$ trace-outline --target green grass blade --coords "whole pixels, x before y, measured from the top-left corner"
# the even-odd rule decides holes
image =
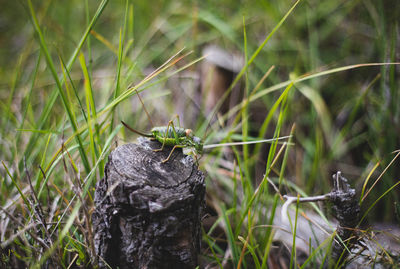
[[[207,121],[207,122],[211,122],[211,119],[219,109],[232,90],[234,86],[238,83],[241,78],[247,71],[248,68],[253,62],[268,42],[270,39],[280,27],[286,20],[288,16],[289,16],[300,1],[301,0],[297,0],[289,10],[274,28],[268,36],[267,34],[267,36],[262,43],[252,55],[249,60],[245,63],[245,65],[241,70],[237,76],[235,78],[228,89],[226,90],[224,94],[221,98],[217,103],[211,113]],[[254,99],[258,99],[253,96],[253,98],[249,100],[251,101],[254,97]],[[241,104],[242,104],[241,109],[244,104],[243,105],[243,101]],[[203,127],[204,129],[207,127]]]
[[[283,17],[274,28],[268,35],[257,49],[252,55],[249,60],[236,77],[234,81],[233,80],[232,85],[236,85],[237,83],[246,71],[247,69],[253,62],[271,38],[275,33],[282,25],[293,11],[297,5],[298,5],[301,0],[297,0]]]
[[[395,156],[385,168],[379,176],[368,190],[361,198],[361,202],[363,202],[366,198],[368,195],[380,180],[382,177],[392,165],[396,159],[400,156],[400,152],[398,152]],[[366,185],[365,183],[364,185]]]
[[[267,116],[262,125],[258,134],[258,137],[264,137],[270,122],[275,112],[284,99],[287,98],[288,93],[292,87],[293,85],[294,84],[289,84],[269,111]],[[256,145],[254,152],[259,152],[261,145],[262,144]]]
[[[366,211],[362,217],[359,222],[359,224],[361,224],[365,218],[374,206],[385,196],[397,186],[400,184],[400,179],[398,179],[397,182],[388,189],[377,199],[376,199]]]
[[[366,190],[366,188],[371,177],[374,171],[379,167],[380,163],[381,162],[377,162],[373,168],[372,168],[364,182],[361,192],[360,197],[359,204],[361,205],[363,201],[364,197],[364,194]]]
[[[23,200],[25,205],[28,207],[29,211],[31,211],[31,207],[30,204],[25,196],[23,192],[12,175],[8,168],[4,162],[3,160],[2,163],[2,164],[6,172],[10,178],[13,184],[17,189],[20,195]]]
[[[257,100],[266,95],[286,87],[291,84],[296,85],[296,83],[310,80],[321,77],[330,75],[332,74],[365,67],[383,66],[390,65],[400,65],[400,62],[387,62],[385,63],[369,63],[349,65],[331,69],[319,72],[312,73],[308,73],[297,78],[288,80],[274,85],[270,87],[261,90],[256,93],[252,94],[249,101],[251,103]],[[230,109],[230,111],[223,116],[220,120],[225,120],[233,115],[239,111],[246,105],[242,102]]]
[[[315,249],[311,252],[305,262],[301,265],[300,269],[310,268],[306,266],[308,266],[310,262],[312,262],[316,255],[324,248],[326,244],[327,245],[331,248],[333,244],[336,233],[332,233],[332,235],[328,237]],[[326,251],[323,259],[320,268],[323,268],[324,261],[327,259],[329,252],[330,251]]]
[[[268,227],[267,227],[264,239],[264,248],[265,250],[262,257],[263,257],[261,265],[261,268],[264,269],[267,267],[267,263],[270,249],[273,239],[273,235],[274,235],[272,227],[275,216],[276,210],[278,204],[279,198],[279,194],[276,193],[274,196],[274,199],[272,207],[270,210],[270,215],[268,223]]]
[[[86,123],[87,121],[87,116],[86,114],[80,98],[77,90],[71,77],[70,73],[63,60],[62,57],[59,57],[61,63],[61,67],[62,69],[64,82],[67,90],[67,94],[70,90],[70,88],[72,88],[74,95],[75,99],[78,103],[81,113]],[[75,106],[71,106],[72,111],[74,107]],[[73,113],[75,117],[76,114],[77,113]],[[72,97],[69,98],[72,100]]]
[[[219,248],[218,247],[215,243],[216,242],[211,242],[211,237],[203,231],[203,240],[204,238],[206,242],[209,247],[210,250],[214,259],[214,263],[215,261],[218,265],[220,269],[223,269],[223,267],[219,258],[216,252],[215,253],[215,248]]]
[[[247,248],[251,254],[253,259],[254,263],[256,269],[260,269],[261,268],[257,254],[255,250],[243,237],[239,236],[238,238]]]
[[[94,102],[94,100],[92,92],[91,82],[86,64],[85,59],[83,54],[79,55],[79,59],[83,73],[84,77],[84,86],[86,101],[86,107],[88,120],[87,121],[88,128],[89,134],[90,146],[90,150],[92,157],[92,163],[95,163],[97,155],[97,149],[95,143],[95,135],[93,129],[93,122],[92,118],[96,119],[96,110]]]
[[[235,31],[231,28],[233,27],[227,23],[223,20],[222,20],[212,13],[206,10],[202,9],[201,11],[200,9],[198,16],[199,20],[201,20],[208,23],[214,27],[219,31],[226,37],[231,40],[231,41],[236,42],[237,39]]]
[[[89,34],[87,38],[86,37],[87,50],[88,54],[89,64],[88,68],[90,73],[92,73],[92,56],[91,43],[91,39]],[[89,11],[90,13],[89,4],[88,0],[85,0],[85,7],[86,23],[88,28],[90,24],[90,16]]]
[[[238,264],[240,257],[240,253],[236,244],[236,240],[232,230],[232,227],[230,221],[228,217],[228,211],[226,210],[224,205],[222,205],[221,207],[223,222],[224,220],[224,225],[226,229],[225,231],[228,241],[229,247],[231,251],[232,256],[233,264]]]
[[[63,238],[67,235],[69,230],[72,226],[75,220],[78,215],[81,205],[82,207],[81,200],[78,199],[71,213],[63,227],[61,232],[58,237],[58,240],[52,245],[50,249],[48,249],[37,263],[34,268],[41,268],[40,266],[47,260],[62,242]],[[119,125],[109,137],[106,141],[100,156],[96,163],[90,172],[86,177],[84,181],[85,185],[80,197],[84,198],[88,192],[89,188],[92,184],[93,175],[98,167],[101,161],[106,155],[109,151],[113,140],[115,136],[119,131],[122,125]],[[53,233],[58,230],[58,227],[64,219],[65,215],[76,196],[76,194],[71,200],[69,205],[64,212],[60,217],[52,232]]]
[[[292,228],[293,237],[291,254],[290,263],[289,269],[290,268],[294,268],[298,266],[294,266],[295,263],[295,265],[297,264],[296,259],[296,245],[297,229],[298,213],[299,207],[298,209],[299,203],[299,199],[297,199],[296,209],[295,212],[296,212],[295,217],[295,223],[293,227]],[[290,221],[290,217],[289,215],[289,219]],[[291,220],[290,223],[292,223]]]
[[[30,103],[33,89],[36,81],[38,69],[39,69],[39,65],[41,60],[41,55],[42,55],[39,50],[39,54],[36,62],[35,67],[32,74],[31,82],[29,92],[25,99],[25,107],[19,129],[23,129],[23,127],[28,110],[29,109],[31,108],[31,104]],[[16,138],[17,143],[19,143],[21,134],[19,131]]]
[[[62,84],[58,77],[54,64],[49,52],[46,44],[41,30],[37,20],[35,12],[32,5],[31,0],[28,0],[29,9],[30,11],[33,24],[39,39],[41,48],[46,60],[47,64],[56,83],[59,95],[61,96],[61,99],[74,132],[78,129],[72,113],[68,104],[68,101],[62,88]],[[90,165],[89,165],[85,150],[84,150],[82,141],[79,134],[76,134],[76,140],[80,147],[79,149],[83,164],[87,173],[90,171]]]
[[[244,107],[241,112],[242,112],[241,119],[242,117],[242,131],[243,141],[246,142],[247,140],[248,135],[249,131],[249,109],[248,102],[246,102],[245,106]],[[243,165],[246,177],[249,178],[251,177],[249,163],[250,158],[249,157],[249,147],[246,143],[242,147],[243,157],[244,161],[244,165]],[[245,62],[248,62],[248,58],[247,37],[245,23],[245,18],[243,15],[243,37]],[[244,93],[244,97],[247,101],[249,95],[249,81],[248,68],[246,68],[245,77]]]
[[[86,29],[72,55],[69,60],[67,64],[67,71],[71,70],[73,64],[85,42],[91,30],[94,26],[98,19],[102,13],[105,7],[109,0],[103,0],[99,5],[99,6],[89,25]],[[51,93],[39,118],[36,128],[41,129],[44,125],[49,116],[53,106],[58,96],[58,91],[55,90]],[[38,135],[33,135],[30,139],[24,152],[24,156],[30,156],[33,149],[36,146],[37,142],[36,142],[39,137]],[[32,3],[29,1],[30,7],[31,12],[33,12]],[[64,82],[61,77],[61,82]],[[37,20],[36,23],[37,25]]]
[[[120,93],[120,85],[121,69],[123,60],[124,50],[124,46],[127,28],[127,25],[129,13],[129,2],[130,1],[126,0],[125,10],[124,21],[123,29],[121,30],[120,28],[119,36],[118,57],[117,69],[116,78],[116,84],[113,96],[113,100],[115,100]],[[115,116],[115,107],[113,107],[111,114],[111,118],[110,133],[112,132],[114,124]]]

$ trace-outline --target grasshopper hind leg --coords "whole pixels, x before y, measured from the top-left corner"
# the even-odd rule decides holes
[[[184,146],[180,145],[175,145],[171,150],[167,158],[162,161],[162,163],[166,163],[171,157],[173,152],[174,152],[176,148],[181,148]]]
[[[163,151],[164,147],[165,144],[163,142],[161,148],[155,149],[153,149],[153,152],[156,152]]]
[[[152,150],[156,152],[161,151],[164,149],[167,139],[169,139],[170,126],[171,128],[172,126],[172,130],[173,136],[175,140],[176,145],[178,145],[179,141],[179,137],[175,129],[175,127],[172,119],[168,123],[165,133],[163,138],[162,147],[159,149]],[[157,140],[159,140],[158,138]],[[179,120],[179,117],[178,118]]]
[[[156,152],[163,151],[163,150],[165,146],[165,139],[164,142],[162,144],[161,148],[155,149],[153,149],[153,152]],[[156,140],[158,139],[153,139]]]
[[[172,125],[173,127],[173,123],[172,120],[170,120],[167,126],[166,131],[162,144],[161,148],[157,149],[153,149],[154,152],[164,151],[163,150],[165,146],[166,139],[168,138],[169,127]]]

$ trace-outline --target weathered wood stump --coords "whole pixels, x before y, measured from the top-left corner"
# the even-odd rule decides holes
[[[291,223],[289,227],[289,220],[286,216],[288,213],[288,206],[295,201],[303,202],[329,201],[332,203],[333,215],[338,220],[338,224],[336,228],[336,237],[332,248],[331,259],[327,263],[323,264],[324,268],[332,268],[338,265],[343,266],[347,266],[347,258],[359,239],[357,229],[359,221],[360,208],[358,202],[355,189],[351,188],[346,178],[342,176],[340,170],[333,176],[333,188],[331,192],[323,195],[299,198],[297,197],[284,195],[286,201],[282,208],[282,217],[276,221],[274,219],[274,225],[291,229]],[[304,225],[299,225],[296,233],[299,238],[310,238],[310,242],[314,244],[313,249],[319,246],[318,240],[326,240],[320,232],[319,236],[311,241],[312,238],[316,237],[318,230],[322,228],[323,220],[315,217],[309,217],[313,215],[308,212],[307,222],[313,219],[312,223],[320,223],[318,227],[307,229],[308,223],[306,223],[300,218],[300,224],[304,222]],[[308,250],[303,246],[301,248],[304,252]],[[288,242],[293,239],[291,237],[285,241]],[[322,230],[329,230],[328,226]]]
[[[139,144],[126,144],[115,149],[110,155],[105,170],[105,177],[97,184],[95,194],[95,209],[92,218],[95,235],[95,247],[100,267],[104,268],[108,265],[115,268],[195,268],[197,264],[197,256],[200,250],[201,230],[201,217],[205,193],[204,174],[198,169],[191,156],[183,155],[182,150],[176,150],[169,161],[165,163],[160,162],[170,154],[168,148],[161,152],[153,152],[162,145],[158,142],[139,138]]]

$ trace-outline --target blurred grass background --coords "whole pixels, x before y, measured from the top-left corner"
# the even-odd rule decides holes
[[[293,1],[148,1],[55,1],[32,1],[32,10],[26,1],[1,1],[0,22],[0,147],[1,205],[17,215],[31,216],[27,208],[12,199],[18,195],[17,185],[26,194],[30,177],[42,202],[64,203],[69,202],[75,191],[71,190],[71,181],[86,179],[89,201],[95,184],[102,176],[107,154],[113,146],[132,140],[114,130],[122,119],[139,130],[151,129],[143,109],[133,91],[117,102],[112,102],[133,86],[144,80],[138,88],[155,125],[164,125],[178,113],[185,127],[205,132],[205,104],[194,100],[202,79],[200,70],[202,51],[208,44],[216,45],[231,53],[239,54],[248,60],[293,5]],[[355,1],[307,0],[299,3],[245,71],[241,84],[248,91],[261,83],[260,90],[312,73],[321,74],[315,78],[295,83],[264,133],[258,133],[265,118],[283,92],[284,88],[264,95],[250,105],[237,125],[219,129],[214,123],[212,130],[207,130],[208,142],[222,135],[238,126],[245,140],[247,135],[272,137],[280,125],[281,135],[288,135],[295,124],[293,143],[282,174],[275,170],[269,176],[290,180],[309,195],[325,193],[331,189],[331,174],[339,169],[359,191],[371,172],[372,180],[383,174],[363,204],[366,209],[400,179],[400,167],[397,160],[386,170],[399,148],[400,119],[399,68],[396,64],[362,67],[323,76],[321,72],[354,64],[398,62],[400,57],[399,32],[400,3],[396,1]],[[398,222],[396,211],[399,201],[399,190],[393,189],[368,214],[368,221]],[[244,158],[243,166],[250,185],[261,180],[256,172],[257,160],[250,159],[254,154],[266,166],[261,147],[247,149],[236,159]],[[144,78],[183,48],[189,55],[149,82]],[[78,45],[94,16],[96,20],[81,49]],[[3,223],[2,239],[11,234],[13,227]],[[41,46],[40,35],[33,25],[35,15],[46,47]],[[207,169],[211,157],[204,156],[201,166]],[[264,74],[273,66],[272,72],[262,81]],[[53,63],[55,73],[51,73],[49,58]],[[60,216],[63,210],[55,209],[54,215]],[[65,101],[60,96],[60,90],[65,92]],[[65,112],[69,105],[72,115]],[[76,59],[72,56],[79,47]],[[101,4],[107,4],[97,13]],[[61,81],[61,90],[55,77]]]

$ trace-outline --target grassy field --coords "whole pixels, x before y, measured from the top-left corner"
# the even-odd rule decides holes
[[[200,169],[207,172],[207,213],[212,219],[211,226],[204,230],[202,264],[222,268],[273,268],[270,262],[276,229],[272,226],[284,194],[310,196],[327,193],[332,189],[331,175],[339,169],[358,193],[364,234],[373,233],[365,227],[374,223],[398,224],[400,216],[399,196],[400,168],[398,157],[400,145],[399,34],[400,3],[396,1],[232,1],[161,1],[28,0],[24,1],[2,1],[0,15],[0,238],[0,268],[53,266],[63,268],[95,268],[90,217],[93,210],[94,185],[103,177],[108,154],[118,145],[135,141],[135,135],[122,128],[121,119],[138,130],[148,131],[152,126],[137,95],[141,97],[154,125],[165,125],[178,114],[182,125],[191,129],[208,144],[256,140],[291,135],[289,143],[274,142],[214,149],[206,152],[199,161]],[[243,94],[239,102],[231,104],[227,110],[207,110],[207,95],[199,90],[207,88],[202,67],[207,60],[201,52],[208,45],[218,46],[228,53],[241,56],[243,62],[227,90],[240,88]],[[309,249],[311,254],[304,267],[317,266],[329,250]],[[330,220],[329,209],[300,205],[295,212],[314,212]],[[290,267],[300,267],[294,248],[287,260]],[[396,256],[392,257],[387,266],[396,266]]]

